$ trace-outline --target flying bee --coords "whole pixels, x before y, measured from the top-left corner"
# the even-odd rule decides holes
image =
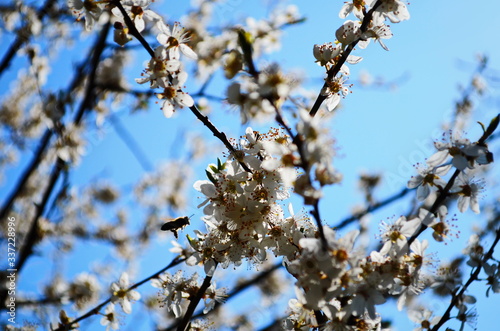
[[[178,235],[177,231],[182,229],[186,226],[190,224],[189,219],[190,218],[186,216],[182,216],[171,220],[162,225],[161,228],[162,231],[169,231],[173,232],[174,236],[178,239]]]

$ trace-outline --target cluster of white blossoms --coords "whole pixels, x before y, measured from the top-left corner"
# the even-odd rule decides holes
[[[422,273],[423,267],[430,262],[424,257],[428,242],[416,240],[408,247],[407,240],[415,231],[420,222],[417,218],[408,222],[403,216],[391,225],[386,225],[382,238],[384,244],[381,251],[372,251],[369,256],[364,256],[364,249],[355,249],[355,241],[360,231],[355,230],[339,238],[333,230],[328,227],[323,227],[328,246],[326,251],[319,238],[305,238],[300,240],[299,245],[301,252],[297,259],[285,262],[288,271],[297,279],[296,286],[297,299],[290,301],[291,313],[286,322],[287,330],[291,325],[295,329],[307,329],[308,327],[321,324],[319,317],[314,311],[321,311],[326,317],[325,329],[335,330],[342,326],[347,330],[370,330],[376,326],[380,327],[380,317],[376,312],[375,306],[385,303],[388,296],[398,296],[398,309],[403,309],[407,296],[418,294],[426,286],[425,277]]]
[[[158,98],[164,100],[161,108],[166,118],[173,116],[176,107],[190,107],[194,105],[194,101],[191,96],[182,90],[186,81],[188,76],[187,72],[183,70],[183,65],[180,60],[181,54],[192,59],[196,59],[198,55],[185,43],[189,41],[189,37],[177,21],[172,27],[159,20],[157,27],[161,32],[157,37],[160,44],[155,50],[155,55],[150,61],[142,78],[135,80],[141,84],[149,82],[151,88],[158,88],[163,89],[163,92],[157,94]]]
[[[127,26],[123,12],[123,10],[134,25],[135,29],[139,32],[144,30],[147,22],[152,22],[158,31],[157,40],[160,45],[154,49],[154,55],[149,62],[141,78],[135,79],[138,84],[149,83],[152,89],[160,88],[164,91],[157,93],[157,97],[162,100],[162,109],[165,117],[172,117],[176,107],[190,107],[194,105],[194,101],[190,95],[182,90],[189,74],[184,70],[181,55],[191,59],[197,59],[197,54],[186,44],[190,39],[188,32],[176,22],[172,25],[165,23],[161,17],[153,11],[146,8],[151,4],[152,0],[129,0],[120,2],[120,7],[116,7],[116,3],[112,1],[68,0],[68,5],[78,19],[85,18],[85,25],[87,30],[91,30],[94,25],[104,13],[111,13],[115,29],[114,41],[123,46],[132,39],[129,34],[131,27]],[[106,6],[112,9],[109,11],[103,11]]]
[[[417,196],[419,200],[425,200],[434,190],[439,193],[443,193],[447,182],[442,178],[453,168],[460,172],[449,191],[456,195],[460,212],[464,212],[469,208],[476,213],[480,213],[479,202],[479,198],[484,189],[484,180],[480,179],[475,179],[467,173],[479,165],[487,164],[493,162],[493,157],[486,144],[482,143],[472,143],[469,139],[463,138],[453,138],[453,132],[449,131],[444,133],[441,141],[434,142],[437,152],[427,159],[426,166],[417,163],[418,175],[412,176],[411,180],[407,183],[408,188],[417,188]]]
[[[263,121],[271,119],[289,97],[294,88],[298,86],[300,80],[297,75],[285,74],[278,63],[266,64],[259,70],[253,67],[253,60],[263,51],[270,51],[270,45],[279,45],[278,41],[282,26],[300,21],[296,6],[288,6],[284,10],[272,12],[270,19],[257,22],[251,18],[247,22],[246,30],[242,28],[238,29],[235,34],[240,45],[228,44],[229,52],[224,52],[223,63],[226,78],[231,79],[236,76],[236,79],[227,87],[227,102],[231,105],[239,108],[243,124],[250,120],[256,120]],[[246,70],[249,75],[238,75]]]
[[[277,256],[293,256],[297,251],[298,240],[307,235],[313,235],[315,227],[305,218],[285,217],[281,205],[277,202],[288,198],[290,187],[285,184],[279,171],[272,166],[273,158],[264,147],[267,142],[284,142],[287,138],[277,130],[273,130],[266,134],[260,134],[248,128],[245,137],[240,140],[236,158],[231,157],[223,163],[219,161],[217,165],[210,165],[206,171],[209,179],[195,182],[194,187],[207,198],[198,207],[203,207],[204,217],[208,232],[196,231],[196,238],[190,238],[190,243],[196,252],[188,258],[187,263],[194,265],[202,262],[208,275],[212,275],[217,263],[225,268],[231,264],[238,266],[245,260],[258,265],[267,259],[267,250],[271,250]],[[243,168],[240,162],[249,168],[250,172]],[[294,176],[291,170],[289,175]]]
[[[254,77],[244,75],[240,76],[238,80],[229,85],[227,91],[227,101],[230,105],[239,107],[241,116],[242,123],[252,120],[265,121],[273,118],[277,110],[289,96],[294,87],[298,86],[299,80],[293,75],[285,75],[278,64],[274,63],[262,69],[256,80]],[[231,64],[226,63],[226,68]],[[228,62],[232,59],[228,56]]]
[[[372,39],[376,41],[386,50],[389,50],[382,40],[391,38],[393,35],[388,25],[384,24],[386,19],[393,23],[397,23],[411,18],[404,2],[399,0],[368,1],[360,0],[353,0],[355,1],[345,3],[339,14],[340,18],[345,19],[351,12],[358,20],[346,20],[340,28],[335,33],[336,39],[334,43],[329,42],[321,45],[315,44],[313,48],[313,53],[317,63],[325,68],[328,75],[325,79],[325,84],[320,94],[325,97],[326,106],[329,111],[333,111],[338,106],[340,99],[348,94],[350,85],[345,83],[349,74],[349,70],[343,61],[337,72],[331,72],[347,51],[347,57],[343,60],[350,64],[355,64],[360,62],[363,58],[349,54],[355,45],[365,49]],[[334,76],[340,71],[341,76]],[[371,13],[371,17],[366,17],[368,13]]]
[[[184,90],[188,75],[184,69],[183,56],[197,61],[197,76],[204,77],[221,67],[225,69],[227,79],[231,79],[244,70],[244,58],[248,49],[242,49],[238,43],[238,29],[228,29],[218,35],[212,35],[206,28],[207,20],[213,12],[214,3],[207,1],[200,4],[198,10],[193,10],[185,19],[189,32],[177,22],[172,25],[166,24],[160,15],[148,8],[152,0],[130,0],[122,1],[119,9],[114,1],[68,0],[68,6],[79,20],[85,18],[85,28],[90,31],[104,14],[109,12],[114,23],[114,41],[123,46],[132,39],[130,28],[125,22],[123,12],[127,14],[137,31],[141,33],[146,27],[146,23],[150,22],[158,33],[157,40],[160,45],[154,49],[154,53],[141,78],[135,79],[138,84],[149,83],[152,89],[163,89],[157,96],[162,101],[162,109],[165,116],[170,118],[174,113],[176,108],[191,107],[195,104],[193,98]],[[258,73],[258,79],[242,75],[227,89],[227,100],[229,104],[240,107],[243,123],[250,119],[265,119],[274,113],[276,107],[280,107],[298,81],[297,77],[283,74],[278,64],[271,64]],[[249,45],[254,56],[258,56],[263,52],[271,52],[279,43],[283,26],[296,23],[301,21],[297,8],[291,5],[270,13],[270,18],[258,21],[250,17],[240,29],[245,30],[251,40]]]
[[[198,274],[196,273],[192,274],[189,278],[183,277],[183,271],[179,270],[173,275],[166,273],[161,274],[150,282],[152,286],[160,289],[160,293],[159,293],[161,305],[165,305],[169,311],[171,311],[176,318],[182,317],[185,313],[190,300],[198,294],[201,285],[198,284]],[[206,315],[208,311],[212,310],[217,302],[221,303],[224,302],[226,295],[226,289],[224,288],[217,289],[214,281],[212,281],[210,285],[205,291],[202,297],[204,301],[205,307],[203,311]]]
[[[397,309],[408,308],[411,319],[420,325],[419,330],[428,330],[440,320],[425,308],[414,305],[410,299],[430,287],[438,294],[455,295],[462,281],[452,267],[437,274],[427,274],[424,269],[433,262],[426,253],[429,241],[416,238],[424,228],[430,230],[435,241],[444,242],[451,232],[447,218],[449,209],[442,203],[429,208],[440,196],[457,198],[459,211],[464,212],[469,208],[477,214],[480,210],[478,201],[485,181],[473,179],[468,173],[478,166],[492,162],[492,156],[483,140],[475,143],[448,133],[435,146],[438,151],[426,161],[426,166],[416,165],[419,173],[408,182],[408,188],[417,188],[417,198],[428,203],[418,210],[418,216],[401,216],[387,222],[381,222],[380,249],[369,252],[355,242],[360,232],[356,230],[341,236],[327,226],[317,227],[308,217],[295,215],[290,203],[288,217],[282,207],[292,190],[304,199],[304,204],[316,206],[322,196],[321,187],[340,182],[342,177],[331,164],[334,154],[333,142],[319,117],[298,107],[294,136],[291,127],[281,122],[289,134],[273,129],[264,135],[249,128],[225,160],[209,165],[206,170],[207,180],[195,181],[194,188],[204,196],[201,204],[206,231],[196,230],[194,236],[187,235],[190,249],[175,247],[191,266],[202,265],[207,277],[213,277],[217,267],[236,267],[245,262],[258,265],[269,259],[269,252],[282,259],[287,271],[294,277],[296,298],[289,301],[289,316],[284,322],[284,329],[304,330],[319,328],[326,330],[380,330],[383,322],[375,307],[391,297],[397,298]],[[193,37],[177,22],[170,25],[148,8],[151,0],[110,1],[67,0],[77,19],[85,18],[85,27],[89,31],[105,12],[113,16],[116,42],[122,46],[132,39],[130,21],[139,33],[151,22],[157,31],[158,46],[137,83],[148,83],[152,89],[161,89],[162,109],[165,117],[171,117],[177,108],[194,106],[194,99],[183,90],[188,75],[184,69],[184,58],[196,60],[200,77],[222,66],[227,79],[235,79],[227,88],[227,103],[240,108],[242,122],[281,116],[281,107],[299,81],[296,77],[284,74],[278,64],[263,66],[260,71],[254,67],[253,56],[275,45],[282,26],[300,20],[294,6],[279,14],[273,14],[270,20],[247,20],[246,26],[227,30],[217,37],[210,35],[202,21],[212,1],[204,2],[187,16],[187,25]],[[327,77],[320,93],[329,111],[335,110],[342,98],[348,95],[350,85],[346,83],[350,72],[348,64],[357,64],[362,58],[350,54],[356,45],[364,49],[372,39],[388,50],[383,40],[393,37],[387,22],[397,23],[410,18],[405,2],[398,0],[355,0],[344,4],[339,15],[343,20],[352,13],[357,20],[347,20],[335,33],[336,41],[313,47],[316,63],[326,69]],[[201,293],[197,273],[185,278],[181,270],[173,275],[165,272],[152,281],[152,286],[160,288],[161,301],[177,319],[185,315],[190,302]],[[164,199],[174,206],[184,205],[185,201],[174,199],[184,180],[180,173],[165,167],[164,172],[172,172],[167,181],[159,181],[158,175],[147,178],[135,189],[144,205],[158,206],[157,199]],[[117,328],[115,303],[120,304],[124,313],[131,313],[131,303],[141,296],[130,288],[127,275],[123,274],[119,281],[111,286],[112,296],[100,322],[109,329]],[[465,251],[470,267],[484,267],[490,291],[500,292],[500,269],[498,263],[484,262],[484,249],[474,237]],[[216,288],[214,281],[202,295],[206,313],[225,298],[225,290]],[[455,305],[464,319],[472,316],[468,305],[475,299],[462,294]],[[77,156],[59,147],[59,158],[77,161]],[[80,147],[76,133],[68,129],[65,139]],[[443,178],[453,167],[457,170],[449,183]],[[154,189],[154,198],[145,193]]]

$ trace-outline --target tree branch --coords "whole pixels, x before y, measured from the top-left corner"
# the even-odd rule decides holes
[[[10,65],[11,60],[13,59],[17,52],[21,49],[24,44],[28,42],[30,38],[29,33],[29,23],[20,28],[18,35],[9,48],[2,59],[0,63],[0,77]],[[45,15],[49,12],[51,8],[56,2],[56,0],[47,0],[41,8],[37,12],[37,20],[42,21]]]
[[[62,171],[66,166],[65,162],[61,158],[57,158],[56,162],[52,169],[47,186],[43,194],[41,202],[36,205],[36,211],[30,223],[29,229],[18,255],[16,266],[17,272],[20,273],[27,259],[33,253],[33,247],[37,244],[38,238],[38,228],[39,220],[44,212],[56,183]],[[93,49],[92,67],[87,84],[84,100],[82,102],[78,111],[75,115],[74,122],[75,126],[79,124],[86,110],[91,109],[95,101],[94,93],[94,84],[96,72],[109,30],[110,26],[110,21],[104,27],[99,36]],[[5,288],[0,295],[0,302],[2,309],[5,305],[5,300],[7,297],[7,291]]]
[[[137,142],[134,138],[123,125],[120,120],[118,116],[111,114],[109,117],[110,122],[113,126],[114,130],[134,156],[145,172],[151,171],[154,168],[152,162],[148,158],[145,153]]]
[[[85,314],[73,320],[68,324],[61,326],[53,331],[61,331],[70,330],[72,326],[81,321],[91,316],[98,314],[102,308],[106,305],[111,302],[112,298],[111,296],[110,298],[104,301],[94,308],[89,311]],[[183,258],[175,257],[169,265],[152,275],[133,285],[128,288],[127,291],[128,292],[140,286],[153,278],[157,278],[160,274],[173,267],[185,261],[187,259]]]
[[[487,263],[490,258],[492,258],[495,246],[497,245],[500,240],[500,229],[496,229],[496,237],[488,252],[484,256],[481,262],[482,262],[474,271],[469,278],[465,285],[461,289],[458,293],[454,294],[450,303],[448,307],[443,315],[439,321],[430,331],[437,331],[446,322],[451,319],[450,313],[453,308],[463,296],[465,292],[472,282],[478,279],[479,274],[482,269],[484,264]]]
[[[327,75],[326,81],[320,91],[322,91],[327,86],[327,82],[333,79],[338,73],[352,51],[359,41],[359,39],[349,44],[347,48],[343,51],[341,56],[334,66],[328,70]],[[382,4],[383,0],[378,0],[372,8],[368,12],[364,17],[362,23],[360,27],[361,35],[367,31],[369,23],[371,22],[374,11]],[[310,111],[310,116],[314,117],[318,111],[321,105],[326,98],[326,96],[322,95],[320,92],[317,97],[316,101]]]
[[[190,323],[191,318],[197,306],[204,295],[206,291],[211,284],[212,276],[207,275],[204,280],[195,297],[190,299],[190,303],[184,316],[182,320],[179,324],[177,328],[178,331],[184,331],[188,330],[188,327]],[[215,268],[218,265],[216,264]]]

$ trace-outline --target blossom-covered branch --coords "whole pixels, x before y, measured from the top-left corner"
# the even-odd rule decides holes
[[[58,328],[53,331],[71,330],[77,327],[79,322],[88,318],[94,315],[99,314],[102,308],[109,304],[120,300],[124,301],[133,292],[138,293],[133,290],[139,287],[145,283],[159,277],[163,272],[184,262],[185,258],[176,257],[165,267],[152,275],[128,287],[128,275],[127,277],[127,281],[121,281],[122,285],[125,284],[122,289],[114,283],[111,287],[115,289],[113,295],[108,299],[104,301],[80,317],[73,319],[66,318],[64,320],[61,318]],[[117,317],[109,313],[103,317],[110,322],[115,322],[114,318]],[[62,313],[61,316],[67,316],[66,313]],[[137,294],[132,294],[133,297],[137,297]]]
[[[500,240],[500,229],[496,229],[496,236],[493,243],[488,251],[483,257],[480,264],[476,267],[465,284],[461,287],[460,291],[455,291],[457,292],[452,294],[452,299],[448,307],[437,323],[432,327],[431,331],[436,331],[448,321],[451,320],[450,313],[453,307],[457,307],[462,311],[465,305],[459,305],[459,301],[463,300],[464,295],[468,288],[474,281],[478,280],[479,275],[481,271],[485,266],[489,267],[488,262],[493,256],[494,250],[496,246]]]

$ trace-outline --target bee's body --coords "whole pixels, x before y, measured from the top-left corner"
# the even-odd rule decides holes
[[[178,236],[177,231],[181,229],[190,224],[189,219],[189,217],[185,216],[181,217],[179,217],[168,222],[162,225],[161,230],[164,231],[169,231],[173,232],[175,237],[178,238]]]

